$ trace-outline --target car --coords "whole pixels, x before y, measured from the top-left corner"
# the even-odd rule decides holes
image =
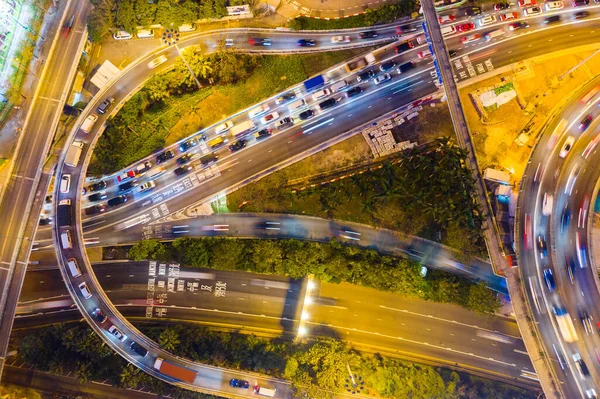
[[[557,23],[561,21],[561,16],[559,15],[553,15],[545,18],[543,22],[545,24]]]
[[[399,66],[399,67],[397,70],[398,74],[401,74],[406,72],[414,68],[415,68],[415,63],[411,61],[409,61]]]
[[[107,321],[107,316],[98,308],[96,308],[92,313],[93,318],[99,323],[101,324]]]
[[[271,113],[266,115],[260,119],[261,123],[263,124],[267,124],[276,120],[279,119],[279,115],[280,116],[278,112],[273,112]]]
[[[388,61],[381,64],[379,69],[381,70],[379,71],[385,72],[392,69],[397,65],[396,62],[392,61]]]
[[[198,141],[196,139],[192,138],[192,139],[186,141],[181,144],[179,148],[180,150],[180,152],[185,152],[191,148],[196,147],[194,146],[198,145]]]
[[[167,57],[166,55],[162,55],[153,60],[148,63],[148,67],[149,69],[153,69],[165,62],[167,61]]]
[[[372,30],[371,31],[367,31],[359,32],[358,37],[360,39],[369,39],[378,37],[378,33],[376,31]]]
[[[576,270],[575,263],[572,258],[570,258],[567,254],[566,256],[566,260],[567,270],[571,284],[574,284],[575,280],[574,278],[575,270]]]
[[[556,288],[555,280],[551,269],[547,268],[543,270],[543,272],[544,278],[549,291],[551,292],[555,290]]]
[[[564,159],[565,158],[566,158],[570,151],[575,141],[575,137],[573,136],[568,136],[559,153],[559,157]]]
[[[590,375],[589,371],[585,363],[582,359],[578,352],[572,355],[572,357],[575,365],[579,372],[581,376],[582,377],[586,377]]]
[[[311,47],[316,45],[316,44],[315,40],[311,39],[301,39],[297,41],[297,46],[304,47]]]
[[[590,4],[589,0],[573,0],[572,5],[574,7],[585,6]],[[589,16],[589,13],[588,14]]]
[[[515,31],[521,29],[529,28],[529,24],[525,22],[515,22],[510,24],[509,25],[509,30],[511,31]]]
[[[532,6],[534,7],[529,7],[524,9],[524,11],[523,11],[525,16],[529,16],[538,15],[542,13],[542,9],[541,8],[537,6]]]
[[[107,185],[105,181],[102,181],[95,183],[87,187],[87,191],[92,192],[93,192],[105,189],[107,186]]]
[[[597,134],[595,138],[588,143],[582,154],[582,156],[586,159],[599,143],[600,141],[600,134]]]
[[[443,15],[438,17],[438,20],[440,24],[450,23],[454,21],[457,18],[453,15]]]
[[[400,35],[417,31],[419,28],[418,26],[414,25],[401,25],[403,26],[397,27],[395,28],[396,34]]]
[[[322,110],[324,110],[332,107],[335,106],[340,99],[332,98],[330,98],[320,103],[319,104],[319,108]]]
[[[359,82],[366,81],[374,77],[375,76],[375,72],[372,70],[368,70],[362,72],[357,75],[357,81]]]
[[[276,128],[279,130],[286,128],[293,125],[293,120],[289,117],[285,117],[281,119],[276,123]]]
[[[108,202],[107,203],[109,207],[114,207],[122,204],[126,202],[127,202],[127,198],[125,195],[121,195],[108,200]]]
[[[230,385],[231,387],[240,388],[246,389],[250,387],[250,383],[248,381],[236,379],[234,378],[230,380]]]
[[[359,85],[357,85],[348,90],[347,90],[345,94],[347,98],[350,98],[355,96],[358,95],[364,91],[364,89]]]
[[[114,102],[114,98],[108,98],[104,100],[97,109],[97,112],[101,114],[105,114],[112,105]]]
[[[132,170],[135,176],[140,176],[144,174],[149,170],[151,169],[153,165],[150,161],[146,161],[138,165],[133,169]]]
[[[579,130],[584,131],[589,127],[594,118],[592,114],[590,114],[585,117],[585,118],[581,120],[579,127]]]
[[[125,341],[127,338],[127,336],[122,333],[115,325],[112,325],[108,330],[108,332],[121,341]]]
[[[526,7],[537,4],[536,3],[536,0],[518,0],[518,3],[521,8]]]
[[[190,165],[186,165],[178,167],[174,170],[174,174],[177,176],[185,175],[186,174],[190,171],[191,171],[193,167]]]
[[[301,112],[298,116],[300,120],[306,120],[311,118],[314,116],[314,112],[312,109],[308,109],[308,110]]]
[[[582,19],[586,18],[590,16],[590,13],[587,11],[579,11],[574,14],[574,18],[577,19]]]
[[[581,169],[580,165],[576,164],[572,169],[569,175],[567,182],[565,186],[565,194],[571,195],[575,184]]]
[[[130,348],[133,352],[142,357],[146,357],[147,353],[148,355],[148,350],[139,344],[134,341],[132,341],[131,345],[130,343]]]
[[[121,30],[118,31],[113,33],[113,39],[116,40],[128,40],[132,39],[133,35],[125,31]]]
[[[389,73],[385,73],[375,78],[373,81],[376,85],[378,85],[383,82],[390,80],[391,80],[391,76]]]
[[[579,310],[579,316],[582,323],[584,327],[586,334],[593,334],[592,319],[592,318],[586,310]]]
[[[335,36],[331,38],[331,43],[333,44],[346,43],[350,43],[351,41],[351,39],[349,35],[344,36],[338,35],[340,36]]]
[[[192,154],[185,154],[177,159],[176,162],[179,165],[183,165],[191,161],[192,158]]]
[[[448,50],[448,53],[449,57],[453,57],[457,55],[458,51],[453,49],[449,49],[451,50]]]
[[[508,12],[510,13],[501,14],[500,16],[500,20],[502,21],[506,21],[519,18],[518,17],[518,14],[515,12]]]
[[[88,201],[93,202],[94,202],[106,199],[107,197],[107,195],[105,191],[101,191],[103,192],[98,192],[90,195],[89,197],[88,195]]]
[[[142,193],[149,190],[153,189],[156,185],[153,179],[142,184],[138,189],[139,192]]]
[[[138,185],[137,180],[132,180],[119,185],[119,192],[127,192],[131,190],[136,186]]]
[[[499,11],[503,10],[508,9],[511,7],[510,3],[504,2],[500,2],[502,3],[496,3],[492,6],[495,11]]]
[[[589,399],[598,399],[595,389],[591,388],[591,389],[586,390],[586,397]]]
[[[40,217],[39,221],[39,225],[41,226],[45,226],[51,224],[52,222],[52,218],[50,217],[46,218],[42,217]]]
[[[472,34],[470,35],[464,36],[461,38],[461,42],[464,44],[470,43],[481,39],[483,35],[479,34]]]
[[[172,150],[168,150],[160,154],[156,157],[156,161],[157,165],[167,161],[171,159],[175,156]]]
[[[271,46],[271,40],[267,38],[251,38],[249,39],[248,40],[248,44],[252,46]]]
[[[542,215],[546,216],[550,216],[552,212],[553,202],[553,195],[548,193],[544,193],[542,204]]]
[[[96,215],[97,214],[101,213],[105,210],[104,205],[100,204],[98,204],[84,209],[84,213],[88,216]]]
[[[474,16],[479,15],[483,12],[482,11],[480,7],[471,7],[464,10],[466,16]]]
[[[135,177],[135,175],[134,171],[130,170],[132,171],[126,171],[117,176],[117,181],[119,182],[123,182],[133,177]]]
[[[278,105],[282,104],[295,99],[296,98],[296,94],[293,92],[287,92],[289,93],[285,93],[276,99],[275,103]]]
[[[395,53],[397,54],[401,54],[413,48],[414,48],[414,44],[410,41],[406,41],[396,46],[395,49]]]
[[[245,147],[246,145],[246,141],[243,139],[239,139],[228,147],[230,152],[234,152],[239,150]]]
[[[491,15],[480,18],[478,21],[479,26],[484,26],[492,24],[496,22],[497,21],[496,16],[492,15]]]
[[[542,235],[539,235],[537,241],[537,246],[539,254],[541,259],[543,259],[547,257],[547,247],[545,239]]]
[[[567,229],[570,222],[571,217],[571,213],[567,203],[562,213],[561,218],[560,231],[561,233]]]
[[[467,32],[475,28],[475,24],[471,22],[467,22],[469,23],[460,24],[456,25],[456,30],[457,28],[458,32]]]
[[[235,125],[230,120],[219,125],[215,128],[215,133],[219,135],[222,134],[226,133],[229,130]]]
[[[271,136],[271,130],[267,128],[268,129],[263,129],[253,134],[253,135],[257,140],[260,139],[262,139]]]
[[[547,11],[551,11],[563,9],[564,7],[564,3],[561,1],[548,1],[546,2],[545,3],[545,7]]]

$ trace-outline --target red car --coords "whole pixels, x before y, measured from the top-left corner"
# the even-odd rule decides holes
[[[118,176],[117,177],[118,182],[122,182],[134,177],[135,177],[135,172],[132,170],[125,172]]]
[[[455,20],[455,16],[453,15],[442,15],[444,16],[439,16],[438,19],[439,23],[441,24],[453,22]]]
[[[475,24],[470,22],[468,23],[460,24],[456,26],[458,32],[467,32],[475,28]]]
[[[501,14],[500,17],[501,21],[505,21],[509,20],[516,19],[518,18],[518,14],[515,12],[511,12],[509,13]]]

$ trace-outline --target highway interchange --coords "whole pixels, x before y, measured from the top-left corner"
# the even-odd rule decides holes
[[[317,117],[309,122],[273,136],[259,145],[254,145],[229,157],[221,156],[218,166],[209,177],[217,175],[218,179],[205,177],[206,182],[182,191],[178,195],[168,199],[169,212],[193,206],[198,198],[208,198],[237,182],[246,180],[250,177],[310,148],[314,147],[339,134],[345,128],[332,121],[350,117],[355,124],[366,122],[383,113],[397,108],[397,104],[404,104],[433,92],[435,88],[431,74],[431,65],[426,61],[421,61],[412,73],[402,80],[395,77],[392,82],[375,91],[373,85],[369,83],[363,97],[359,97],[350,105],[335,108],[329,113]],[[557,49],[564,47],[575,41],[579,44],[593,43],[593,32],[592,23],[584,20],[572,25],[556,25],[552,28],[533,34],[529,34],[519,38],[519,46],[515,46],[513,41],[502,42],[493,47],[484,49],[484,58],[475,53],[481,51],[482,47],[461,49],[457,37],[448,39],[448,48],[457,48],[461,57],[467,53],[474,52],[468,59],[473,60],[489,61],[485,66],[491,65],[496,68],[520,59],[542,54],[547,50],[539,43],[553,39],[552,46]],[[131,215],[132,202],[125,206],[104,214],[101,223],[93,224],[95,219],[84,222],[84,233],[94,238],[102,228],[108,231],[124,219],[123,214]],[[127,83],[129,78],[131,89],[149,72],[144,67],[146,60],[139,63],[140,68],[133,68],[123,75],[124,80],[119,82],[118,92],[110,94],[117,98],[117,102],[129,92]],[[179,183],[169,174],[161,179],[161,186],[157,189],[166,188]],[[403,60],[414,59],[415,50],[399,57]],[[365,109],[359,106],[360,101],[366,101],[375,107]],[[540,24],[540,18],[534,18],[529,20],[533,30],[536,23]],[[200,195],[181,195],[195,190],[200,191]],[[378,56],[379,61],[393,54],[383,53]],[[332,74],[332,80],[347,77]],[[95,109],[97,103],[91,105],[90,109]],[[158,54],[154,54],[146,58],[151,59]],[[238,115],[238,120],[242,120],[244,116]],[[78,176],[72,173],[75,182]],[[166,165],[172,169],[175,165]],[[103,101],[99,97],[96,102]],[[74,237],[75,244],[79,240]],[[86,222],[89,227],[86,232]],[[164,67],[170,66],[165,62]],[[289,43],[296,43],[292,39]],[[146,211],[142,210],[139,215]]]

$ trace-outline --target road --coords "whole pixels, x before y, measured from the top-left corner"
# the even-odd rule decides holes
[[[533,371],[514,319],[499,316],[483,317],[454,305],[434,303],[348,284],[335,284],[319,282],[313,296],[313,304],[305,310],[309,315],[308,329],[311,336],[337,336],[357,345],[416,360],[428,361],[455,366],[503,380],[515,380],[531,387],[537,384],[528,378]],[[290,339],[295,336],[301,303],[302,282],[283,277],[234,272],[216,271],[212,269],[179,269],[179,276],[173,283],[176,288],[183,279],[182,290],[168,291],[169,268],[165,267],[163,276],[159,264],[153,274],[149,270],[149,262],[94,263],[94,271],[112,303],[116,305],[121,313],[132,320],[148,321],[147,300],[151,297],[155,308],[149,312],[152,320],[196,321],[205,324],[265,333]],[[81,317],[68,294],[58,269],[40,270],[33,269],[27,273],[15,323],[16,328],[28,328],[60,321],[77,320]],[[225,296],[217,296],[215,288],[220,283],[226,285]],[[155,288],[149,291],[150,282]],[[161,280],[165,288],[160,289]],[[193,283],[199,284],[194,290]]]
[[[11,177],[4,190],[0,205],[0,224],[2,228],[0,239],[0,374],[1,375],[16,306],[38,221],[44,198],[52,173],[44,164],[58,119],[62,112],[63,105],[74,75],[76,66],[79,59],[82,39],[85,39],[85,21],[88,8],[88,3],[75,2],[64,14],[76,16],[72,33],[68,37],[55,42],[55,47],[51,50],[34,96],[14,154]],[[55,34],[60,34],[61,24]]]

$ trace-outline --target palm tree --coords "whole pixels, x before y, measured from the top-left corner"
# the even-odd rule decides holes
[[[375,201],[374,197],[368,195],[366,199],[361,202],[361,211],[366,212],[372,213],[375,209]]]
[[[180,344],[179,335],[177,331],[171,328],[166,328],[160,335],[159,339],[159,343],[165,350],[170,351],[174,351],[176,347]]]

